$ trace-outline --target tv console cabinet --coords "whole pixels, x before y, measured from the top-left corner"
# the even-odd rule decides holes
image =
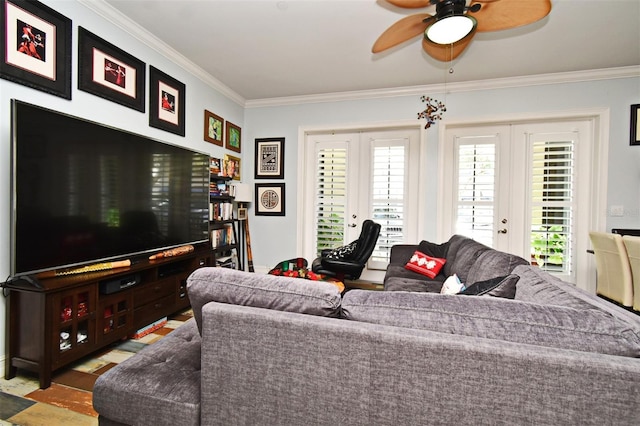
[[[18,367],[39,374],[40,389],[48,388],[51,384],[52,372],[112,343],[132,335],[138,330],[164,317],[189,307],[190,303],[187,296],[186,279],[196,268],[215,265],[215,255],[208,243],[188,254],[155,260],[142,259],[133,261],[130,267],[38,280],[32,277],[23,277],[4,284],[5,291],[9,293],[7,316],[5,378],[10,379],[16,376]]]

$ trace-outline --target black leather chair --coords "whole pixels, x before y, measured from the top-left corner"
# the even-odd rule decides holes
[[[312,263],[312,270],[316,273],[332,276],[341,280],[348,279],[354,280],[359,278],[366,264],[374,249],[380,233],[381,225],[376,223],[371,220],[365,220],[363,223],[361,233],[358,239],[344,246],[333,249],[326,249],[322,251],[321,256],[315,259]]]

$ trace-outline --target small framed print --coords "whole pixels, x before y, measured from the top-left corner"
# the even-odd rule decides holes
[[[71,99],[71,63],[72,21],[49,7],[37,1],[11,0],[1,0],[2,4],[0,8],[0,22],[4,24],[2,43],[2,60],[0,64],[0,77],[35,89],[67,99]]]
[[[239,153],[241,152],[241,128],[231,122],[227,121],[226,126],[226,148],[232,151]]]
[[[166,74],[154,67],[150,65],[149,84],[150,88],[149,93],[149,126],[177,134],[181,136],[185,136],[185,96],[186,88],[184,84]]]
[[[285,183],[255,183],[255,199],[256,203],[255,210],[255,215],[272,216],[285,216]]]
[[[639,125],[640,119],[640,104],[631,105],[630,130],[630,145],[640,145],[640,129]]]
[[[219,146],[223,146],[223,139],[224,119],[213,113],[205,109],[204,114],[204,140]]]
[[[230,177],[234,180],[241,180],[241,159],[237,157],[225,154],[223,162],[223,169],[222,176]]]
[[[106,41],[82,27],[79,27],[78,62],[78,88],[82,90],[103,98],[142,112],[145,112],[145,63]]]
[[[211,176],[219,176],[221,173],[221,162],[219,158],[211,157],[210,158],[210,172]]]
[[[284,145],[285,137],[280,138],[271,138],[255,139],[255,150],[256,154],[255,163],[255,179],[284,179]]]

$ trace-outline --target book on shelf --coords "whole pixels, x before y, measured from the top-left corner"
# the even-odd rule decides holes
[[[228,255],[230,256],[225,256],[216,258],[216,266],[221,267],[236,269],[237,261],[237,257],[234,255]]]
[[[230,202],[212,202],[209,206],[209,220],[213,221],[214,220],[218,221],[225,220],[233,220],[233,204]]]
[[[211,240],[212,248],[216,248],[223,247],[229,245],[235,244],[234,237],[233,227],[230,223],[222,228],[218,229],[211,230]]]

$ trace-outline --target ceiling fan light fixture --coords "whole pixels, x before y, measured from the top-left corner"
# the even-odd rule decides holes
[[[472,32],[477,25],[477,20],[473,17],[466,15],[455,15],[453,16],[449,16],[439,19],[428,27],[425,31],[425,38],[433,43],[445,45],[454,43],[464,38]]]

